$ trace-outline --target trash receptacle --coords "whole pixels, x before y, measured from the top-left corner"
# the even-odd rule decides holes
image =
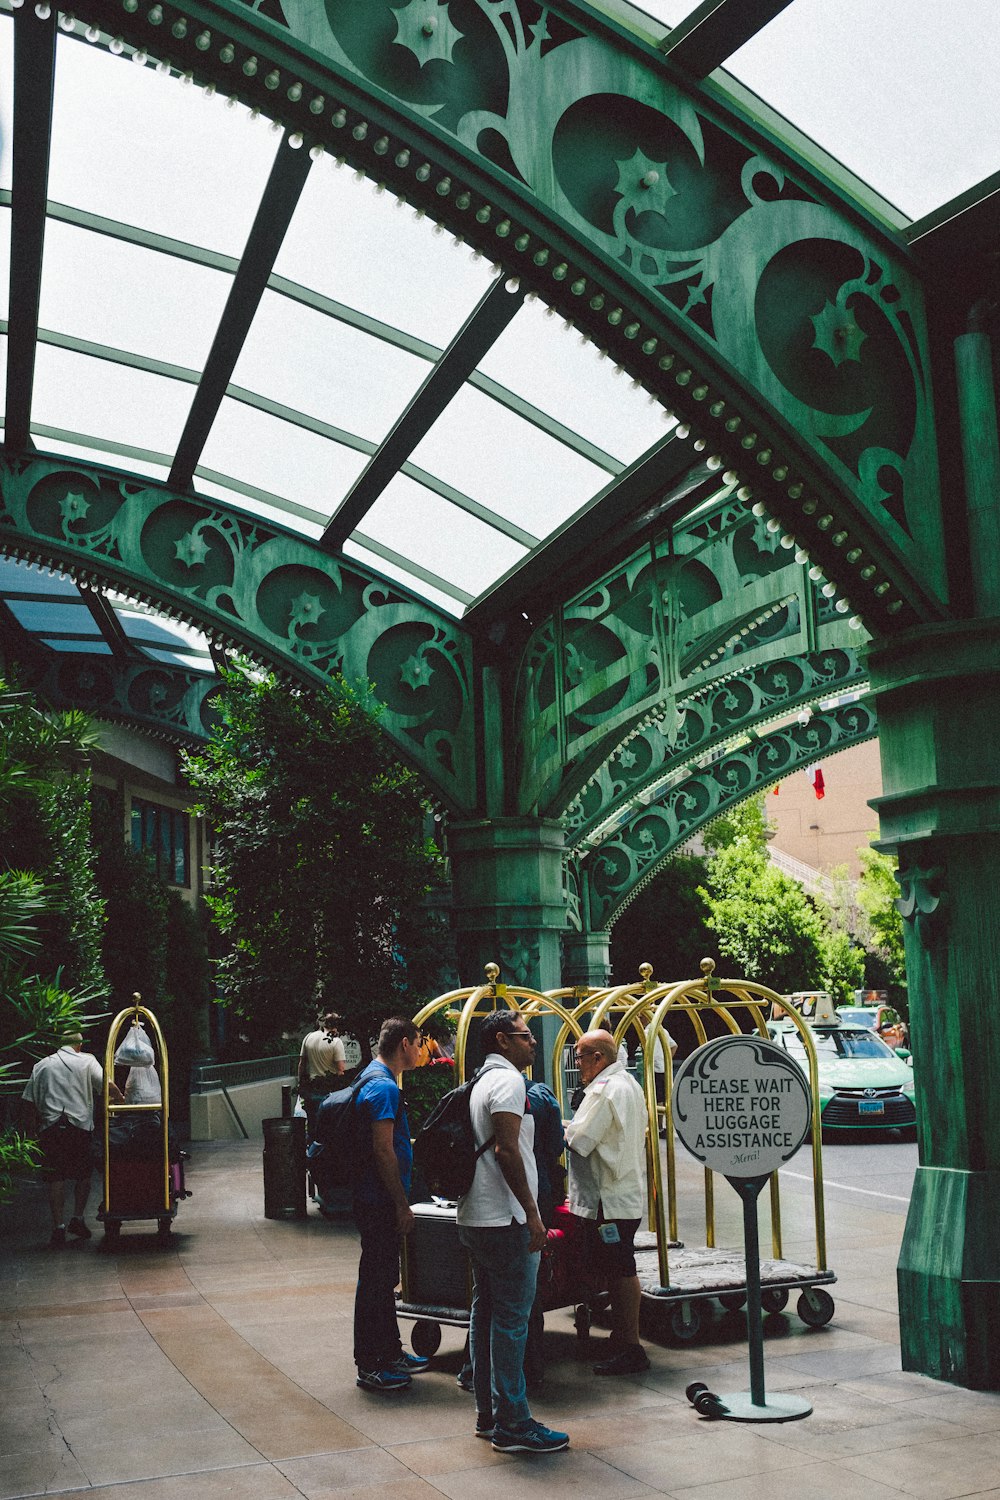
[[[263,1119],[262,1125],[264,1137],[263,1167],[264,1183],[264,1213],[266,1218],[277,1219],[302,1218],[306,1216],[306,1155],[305,1120],[301,1118],[280,1118]]]

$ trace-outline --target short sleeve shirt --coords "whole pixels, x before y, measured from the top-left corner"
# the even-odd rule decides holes
[[[471,1120],[477,1144],[481,1145],[494,1134],[492,1115],[499,1112],[522,1116],[519,1134],[519,1147],[527,1181],[532,1197],[537,1199],[538,1176],[534,1153],[534,1125],[527,1102],[525,1078],[513,1065],[498,1053],[487,1055],[482,1075],[472,1090],[470,1105]],[[470,1227],[505,1227],[513,1221],[526,1223],[526,1213],[506,1183],[492,1147],[488,1146],[480,1157],[471,1190],[458,1201],[458,1224]]]
[[[36,1064],[21,1097],[35,1104],[44,1128],[54,1124],[64,1115],[70,1124],[87,1131],[93,1128],[93,1098],[102,1091],[104,1078],[102,1067],[92,1055],[76,1051],[72,1046],[66,1046]]]
[[[382,1120],[394,1121],[393,1144],[404,1192],[409,1193],[412,1170],[412,1149],[408,1119],[400,1090],[392,1071],[383,1063],[375,1058],[359,1076],[355,1102],[359,1127],[357,1133],[358,1164],[355,1182],[355,1200],[368,1204],[389,1204],[391,1200],[379,1175],[374,1159],[372,1126]]]
[[[303,1040],[300,1055],[305,1060],[309,1079],[318,1079],[337,1071],[337,1064],[346,1062],[346,1053],[344,1043],[341,1038],[333,1036],[324,1030],[317,1030],[308,1034]]]

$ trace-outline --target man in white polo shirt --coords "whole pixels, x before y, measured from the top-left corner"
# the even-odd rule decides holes
[[[646,1205],[645,1145],[648,1117],[643,1091],[618,1058],[613,1038],[605,1031],[590,1031],[578,1040],[575,1051],[585,1093],[574,1118],[564,1127],[568,1149],[570,1211],[594,1224],[593,1259],[611,1296],[613,1356],[594,1365],[594,1374],[609,1376],[636,1373],[649,1369],[649,1360],[638,1340],[641,1291],[632,1244]]]
[[[470,1348],[477,1408],[476,1436],[491,1440],[494,1451],[548,1453],[568,1448],[568,1434],[547,1429],[530,1416],[523,1366],[529,1318],[535,1294],[540,1252],[547,1237],[537,1206],[537,1170],[533,1149],[534,1125],[527,1105],[526,1086],[521,1070],[531,1065],[537,1043],[521,1014],[497,1010],[485,1018],[480,1035],[486,1060],[470,1095],[470,1117],[477,1145],[486,1147],[479,1156],[472,1186],[458,1203],[459,1238],[470,1254],[475,1286],[470,1323]]]
[[[68,1235],[80,1239],[92,1238],[83,1218],[88,1198],[93,1165],[92,1144],[94,1098],[102,1093],[105,1073],[95,1057],[81,1052],[82,1034],[72,1033],[55,1053],[36,1063],[21,1097],[33,1104],[40,1123],[39,1141],[43,1152],[43,1176],[47,1183],[52,1221],[51,1246],[63,1246]],[[67,1226],[63,1219],[66,1183],[74,1183],[74,1213]],[[111,1080],[108,1093],[115,1102],[123,1102],[123,1094]]]

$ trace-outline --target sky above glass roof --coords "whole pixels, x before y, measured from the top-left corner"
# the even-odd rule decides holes
[[[58,37],[49,192],[31,431],[40,450],[88,458],[162,479],[167,478],[275,158],[280,134],[245,110],[60,32]],[[322,534],[363,470],[498,277],[498,268],[328,157],[312,166],[195,470],[194,487],[314,539]],[[349,540],[350,554],[456,615],[668,431],[662,411],[578,337],[562,334],[541,305],[525,303],[467,383],[431,426]],[[1,129],[10,140],[11,21],[0,18]],[[9,210],[0,207],[0,262],[9,257]],[[0,159],[0,187],[10,184],[9,147]]]
[[[31,431],[40,450],[101,462],[166,481],[282,141],[281,133],[240,106],[84,42],[78,31],[58,33],[50,176]],[[496,281],[499,268],[327,156],[312,165],[193,474],[193,487],[311,539],[322,535],[378,450]],[[670,431],[671,417],[538,302],[528,299],[344,541],[346,554],[458,616]],[[992,67],[1000,51],[1000,7],[995,0],[966,0],[945,12],[927,0],[795,0],[711,76],[721,89],[752,92],[909,217],[921,217],[1000,166],[1000,126]],[[11,187],[12,22],[0,13],[0,193]],[[692,10],[691,0],[603,0],[661,37]],[[7,316],[11,212],[0,203],[0,319]]]
[[[995,0],[961,0],[946,7],[932,0],[794,0],[712,75],[719,82],[729,73],[911,219],[921,218],[1000,169],[1000,110],[997,106],[1000,47],[1000,7]],[[690,0],[633,0],[632,8],[673,29],[697,8]]]

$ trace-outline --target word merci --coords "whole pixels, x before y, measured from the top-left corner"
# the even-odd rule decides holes
[[[796,1087],[795,1080],[787,1076],[763,1078],[692,1078],[688,1080],[692,1106],[702,1111],[703,1117],[694,1142],[694,1150],[737,1148],[745,1152],[763,1148],[787,1148],[798,1144],[794,1132],[782,1127],[781,1114],[782,1096],[791,1095]]]

